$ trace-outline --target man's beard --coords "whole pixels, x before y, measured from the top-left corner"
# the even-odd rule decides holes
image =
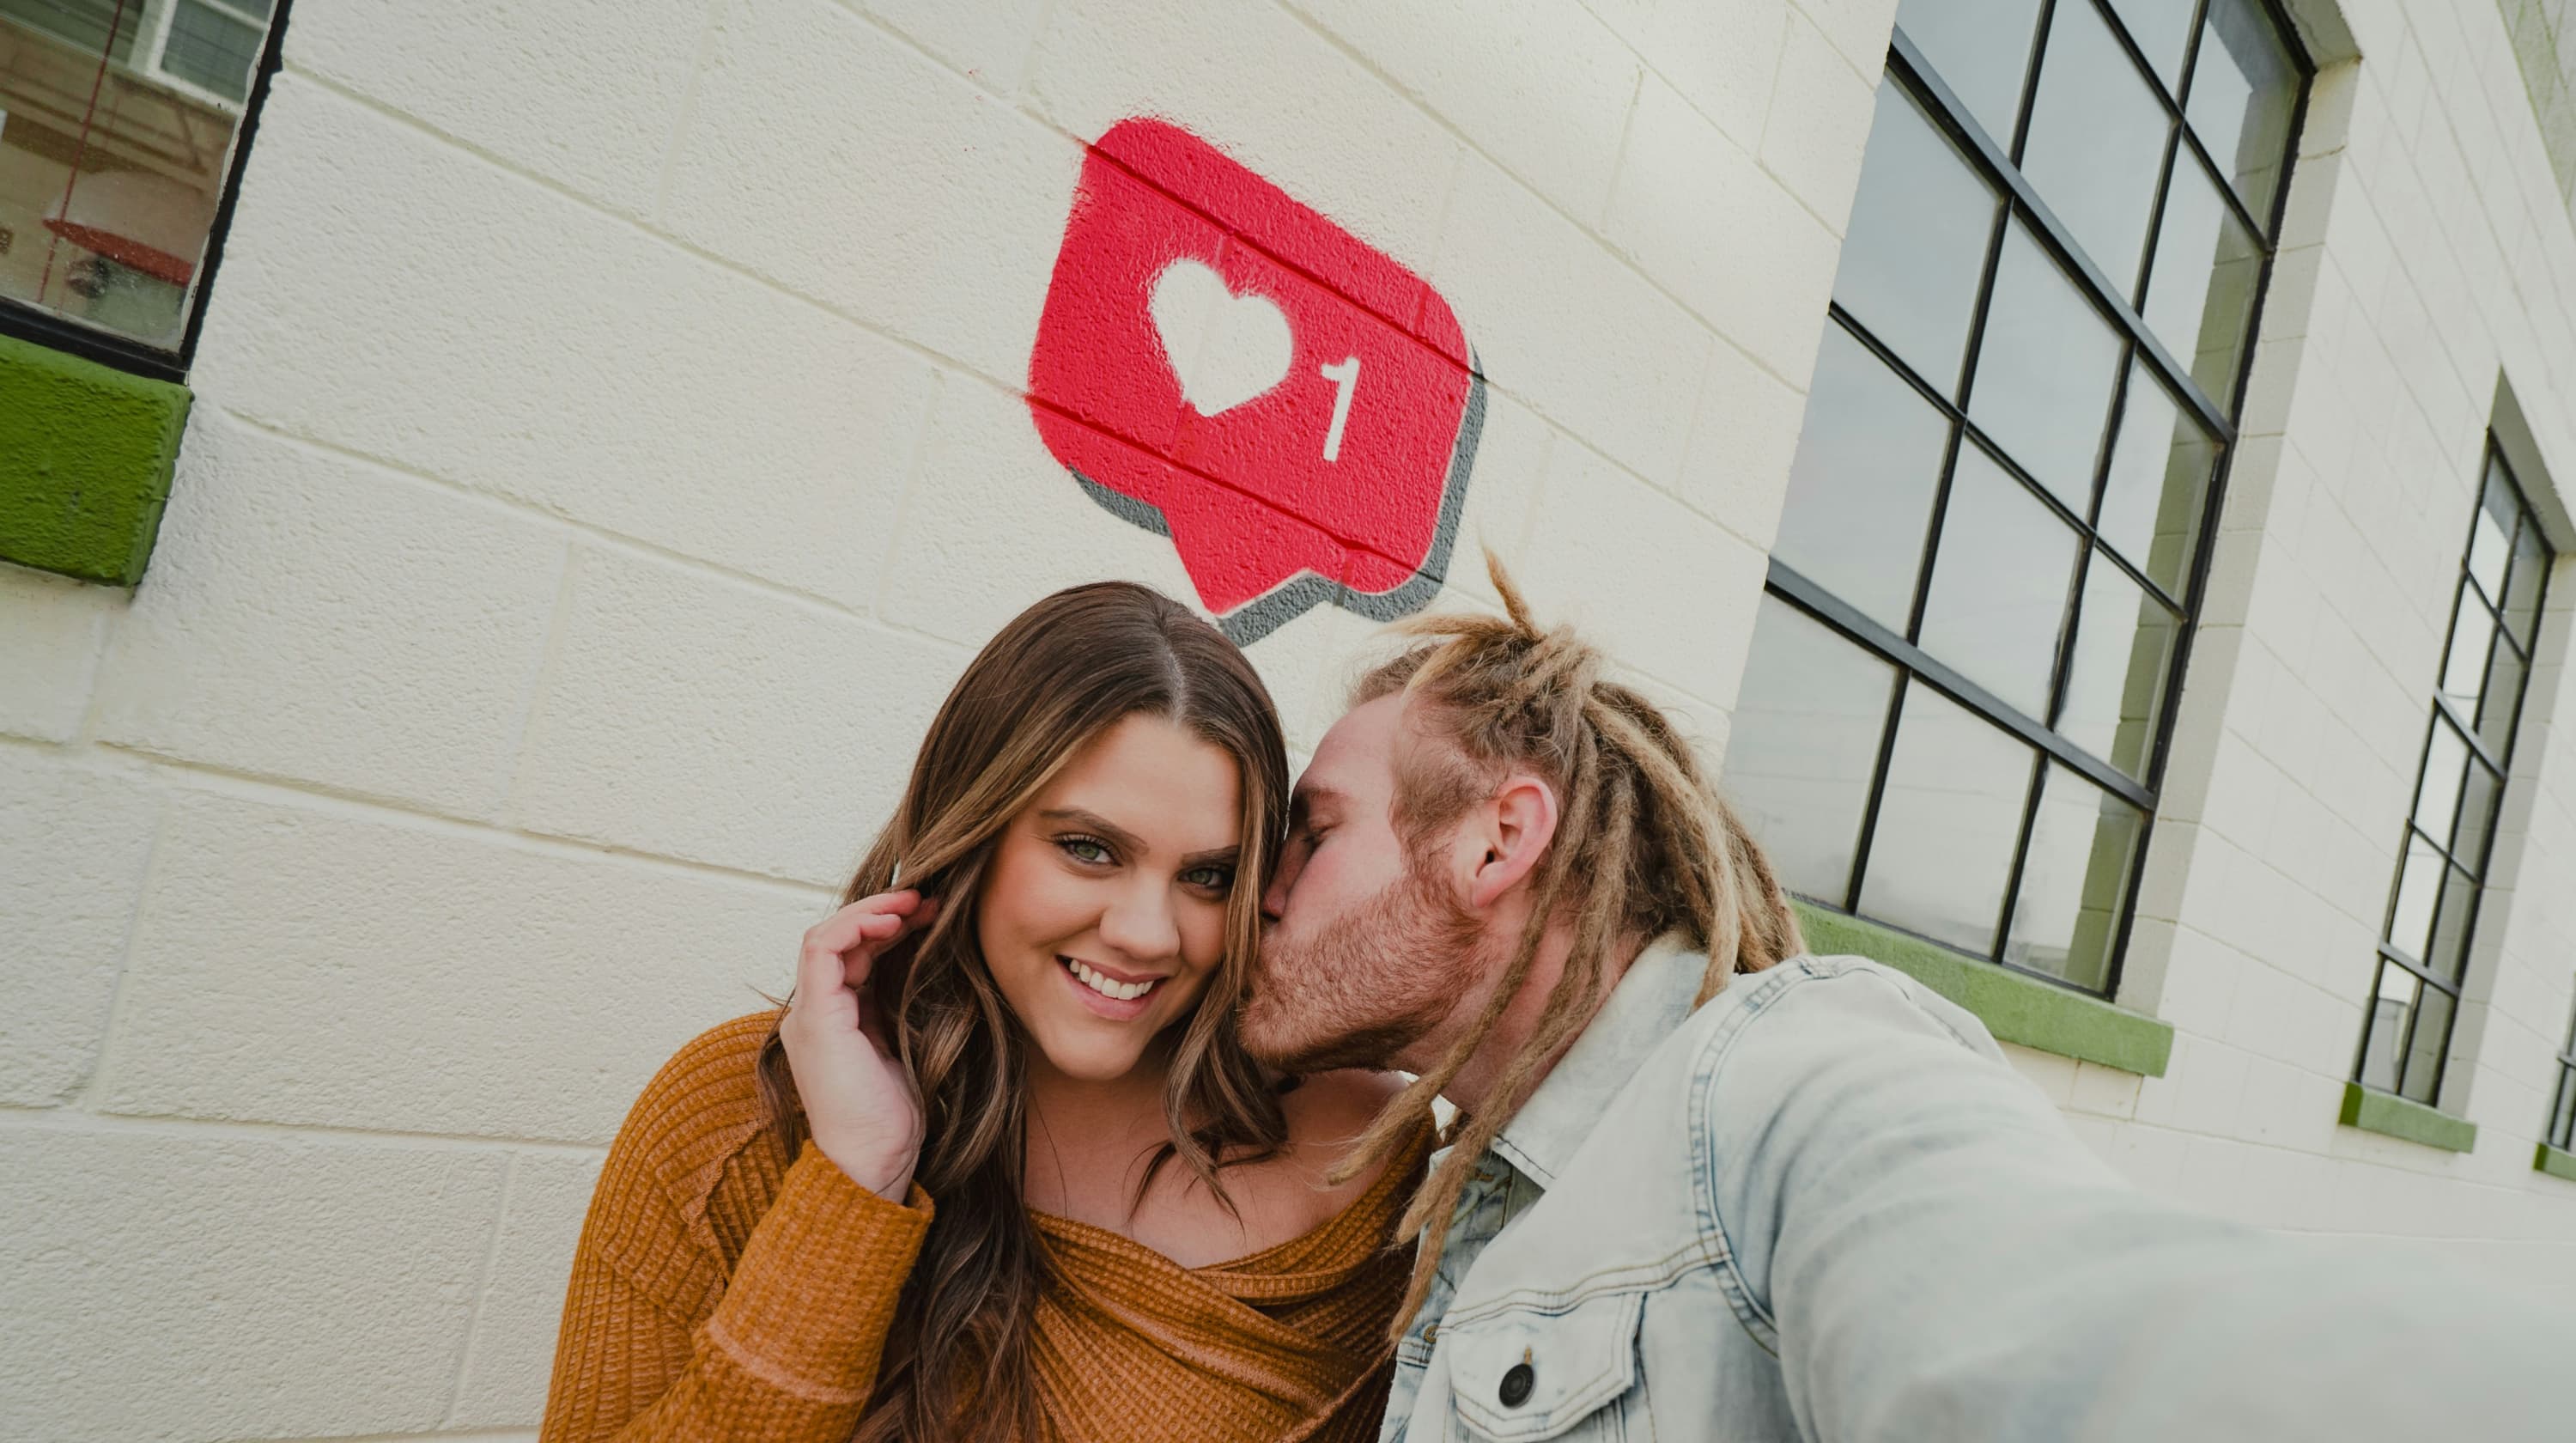
[[[1266,938],[1241,1026],[1244,1040],[1261,1060],[1290,1073],[1305,1074],[1355,1067],[1388,1068],[1448,1017],[1471,980],[1470,964],[1482,938],[1480,923],[1409,859],[1404,873],[1363,906],[1293,945]]]

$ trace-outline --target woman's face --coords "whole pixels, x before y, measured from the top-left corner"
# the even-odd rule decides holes
[[[1087,744],[1007,827],[981,892],[977,937],[993,978],[1048,1065],[1071,1078],[1102,1081],[1127,1074],[1159,1031],[1189,1014],[1220,960],[1239,844],[1240,778],[1229,753],[1167,719],[1140,715],[1124,718]]]

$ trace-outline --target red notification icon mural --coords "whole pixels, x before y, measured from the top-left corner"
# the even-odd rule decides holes
[[[1092,145],[1082,170],[1031,356],[1028,402],[1047,448],[1107,510],[1171,539],[1203,602],[1238,644],[1250,644],[1321,601],[1384,621],[1425,606],[1445,575],[1481,426],[1484,386],[1452,309],[1426,282],[1196,136],[1158,119],[1123,120]]]

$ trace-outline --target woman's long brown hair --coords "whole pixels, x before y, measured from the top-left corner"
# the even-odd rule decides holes
[[[900,1301],[857,1443],[992,1443],[1043,1436],[1029,1335],[1048,1260],[1023,1204],[1025,1039],[987,968],[975,935],[979,893],[1000,836],[1081,746],[1121,719],[1140,714],[1170,719],[1231,754],[1241,774],[1240,854],[1226,905],[1226,949],[1197,1008],[1174,1039],[1164,1105],[1171,1138],[1144,1178],[1175,1157],[1222,1198],[1217,1169],[1274,1155],[1287,1136],[1278,1094],[1238,1041],[1233,1016],[1260,934],[1259,898],[1284,827],[1287,758],[1272,699],[1240,649],[1180,604],[1142,586],[1110,581],[1049,595],[1006,625],[971,662],[934,718],[897,809],[842,894],[845,903],[902,885],[943,901],[930,931],[881,959],[867,986],[924,1103],[926,1131],[915,1178],[937,1201],[937,1213]],[[759,1058],[759,1087],[778,1138],[793,1157],[806,1133],[785,1051],[774,1030]]]

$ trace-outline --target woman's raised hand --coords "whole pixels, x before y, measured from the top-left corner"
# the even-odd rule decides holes
[[[908,1193],[924,1131],[922,1106],[915,1087],[896,1057],[865,987],[876,962],[895,941],[933,921],[939,904],[910,889],[872,895],[845,906],[804,934],[793,997],[779,1030],[808,1127],[817,1147],[853,1181],[899,1203]]]

